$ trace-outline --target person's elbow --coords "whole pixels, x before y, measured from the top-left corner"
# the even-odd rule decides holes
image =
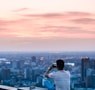
[[[47,74],[45,74],[45,77],[49,78],[49,75]]]

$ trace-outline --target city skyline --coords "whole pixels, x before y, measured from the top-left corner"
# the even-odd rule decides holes
[[[67,0],[21,0],[0,0],[0,46],[0,51],[46,51],[95,51],[95,5],[95,0],[71,0],[73,1]]]

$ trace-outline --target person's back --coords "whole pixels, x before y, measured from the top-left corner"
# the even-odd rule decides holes
[[[54,67],[56,66],[53,65],[51,66],[49,70],[48,70],[46,74],[46,77],[51,78],[53,78],[55,83],[56,89],[57,90],[70,90],[70,75],[69,71],[67,71],[63,70],[64,66],[64,61],[59,59],[60,60],[57,60],[56,64],[57,62],[57,66],[56,67],[58,68],[58,71],[56,72],[49,73],[49,71],[50,70]]]
[[[68,71],[67,71],[61,70],[63,71],[59,71],[55,72],[54,76],[53,80],[54,79],[56,87],[56,90],[70,90],[70,75]]]

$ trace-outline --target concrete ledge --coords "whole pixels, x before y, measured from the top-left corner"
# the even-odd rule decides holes
[[[37,87],[31,86],[31,88],[29,87],[23,87],[17,88],[8,86],[2,85],[0,85],[0,90],[47,90],[49,89]]]

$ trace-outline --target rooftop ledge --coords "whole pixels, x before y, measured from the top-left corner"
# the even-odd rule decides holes
[[[45,88],[36,87],[30,86],[32,87],[23,87],[17,88],[8,86],[2,85],[0,85],[0,90],[49,90]]]

